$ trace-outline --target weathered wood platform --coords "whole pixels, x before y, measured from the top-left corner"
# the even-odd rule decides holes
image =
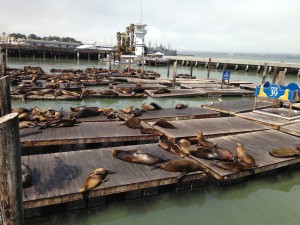
[[[95,88],[90,88],[90,90],[92,90],[96,92],[95,94],[89,94],[91,95],[84,97],[87,98],[145,98],[148,96],[144,94],[145,93],[133,95],[130,93],[121,93],[115,90],[109,89],[109,90],[114,92],[118,94],[119,95],[105,95],[101,94],[101,91],[105,91],[105,89]]]
[[[204,90],[208,93],[205,95],[210,96],[254,96],[254,91],[247,90],[243,89],[239,89],[227,88],[223,86],[223,89],[220,89],[208,88]],[[198,90],[200,89],[196,89],[194,90]]]
[[[84,208],[84,202],[83,197],[79,190],[84,183],[90,172],[97,168],[103,167],[115,172],[115,174],[109,174],[107,182],[101,184],[89,193],[89,198],[104,196],[120,193],[124,193],[138,190],[143,191],[144,189],[177,183],[176,177],[181,174],[178,172],[170,172],[159,169],[151,170],[151,166],[136,164],[122,161],[113,157],[111,152],[111,148],[103,148],[105,149],[90,150],[39,155],[27,157],[22,157],[22,162],[29,166],[33,173],[34,186],[23,191],[24,207],[28,209],[33,208],[77,201],[81,204],[81,208]],[[115,149],[127,150],[138,149],[144,152],[150,153],[168,159],[179,159],[181,158],[162,149],[156,144],[147,144],[147,145],[119,147]],[[205,183],[206,175],[202,172],[194,172],[185,177],[184,182],[199,180]]]
[[[194,84],[182,84],[180,85],[181,89],[188,89],[203,88],[214,88],[219,89],[221,88],[221,84],[217,83],[196,83]],[[235,88],[234,87],[234,86],[229,86],[229,88]],[[227,86],[228,85],[224,86],[224,88],[228,88]]]
[[[229,84],[235,85],[248,84],[252,84],[252,82],[250,81],[236,80],[229,80]],[[227,84],[227,80],[225,80],[226,85]]]
[[[149,90],[155,90],[163,88],[167,88],[167,86],[166,85],[156,84],[149,84],[145,83],[147,84],[141,84],[141,86],[139,87]],[[112,88],[114,89],[118,88],[125,89],[129,89],[137,87],[137,85],[136,84],[128,83],[123,83],[121,84],[113,85]]]
[[[256,86],[258,86],[258,84],[240,84],[239,88],[240,86],[240,88],[254,91],[256,90]]]
[[[297,122],[292,124],[286,125],[284,125],[280,127],[280,131],[296,136],[300,137],[300,122]]]
[[[289,124],[295,123],[300,121],[300,119],[293,120],[289,120],[289,119],[276,116],[272,116],[269,114],[264,114],[256,112],[248,112],[244,113],[240,113],[235,115],[235,116],[249,120],[254,121],[254,122],[269,126],[275,129],[279,130],[281,126],[283,126]]]
[[[119,121],[119,119],[110,119],[106,117],[108,116],[100,114],[102,115],[83,118],[77,118],[76,121],[81,122],[110,122]],[[72,112],[66,112],[66,116],[67,118],[69,114],[70,116]]]
[[[237,143],[243,143],[248,154],[253,156],[258,166],[253,172],[245,171],[247,172],[233,172],[217,168],[214,164],[220,161],[215,161],[200,159],[192,157],[203,164],[209,169],[208,178],[222,185],[227,185],[231,183],[237,182],[237,180],[249,177],[251,175],[263,173],[267,173],[274,174],[278,172],[273,170],[288,166],[292,166],[300,163],[300,157],[290,158],[277,158],[270,155],[269,152],[274,148],[293,148],[300,145],[300,139],[291,135],[286,134],[275,130],[266,130],[264,131],[250,132],[248,133],[232,135],[209,139],[214,142],[218,144],[218,146],[229,150],[235,155],[236,147]]]
[[[258,124],[254,122],[236,117],[220,117],[216,118],[198,119],[189,120],[173,121],[169,122],[174,125],[178,129],[170,129],[162,128],[158,126],[153,127],[165,133],[167,136],[178,139],[183,138],[192,137],[196,136],[197,131],[200,130],[202,131],[205,137],[213,137],[229,135],[254,131],[257,131],[269,129],[269,127]],[[152,126],[155,122],[148,122]]]
[[[233,100],[221,102],[212,102],[214,103],[202,105],[202,107],[208,109],[220,112],[225,114],[232,115],[239,113],[253,111],[254,105],[254,99],[241,99],[237,100]],[[259,101],[258,103],[257,101],[257,109],[268,108],[266,107],[271,107],[272,104],[269,102],[263,102]]]
[[[170,93],[162,94],[152,94],[157,90],[145,90],[146,93],[150,96],[154,98],[172,97],[193,97],[202,96],[206,96],[207,93],[206,90],[190,89],[171,89],[171,91]]]
[[[139,129],[131,129],[124,125],[122,125],[124,122],[115,121],[117,122],[89,122],[81,123],[73,127],[51,128],[40,130],[39,131],[37,127],[33,128],[27,128],[20,130],[21,147],[42,146],[74,144],[91,143],[112,142],[135,141],[139,141],[154,140],[158,137],[153,135],[147,134],[141,134]],[[145,127],[150,127],[143,122],[141,124]]]
[[[161,118],[172,121],[174,120],[178,120],[195,119],[206,118],[219,117],[220,113],[210,110],[201,108],[193,107],[188,107],[184,109],[166,108],[160,110],[150,111],[145,112],[139,117],[138,118],[145,122],[156,121]],[[126,119],[130,118],[134,115],[132,114],[128,114],[122,113],[122,117],[126,118]]]

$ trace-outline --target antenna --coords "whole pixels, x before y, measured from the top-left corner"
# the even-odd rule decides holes
[[[142,0],[141,1],[141,25],[142,23]]]

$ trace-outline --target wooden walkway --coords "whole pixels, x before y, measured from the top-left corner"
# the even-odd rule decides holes
[[[40,130],[39,131],[37,127],[33,128],[27,128],[20,130],[21,147],[44,146],[73,144],[91,143],[112,142],[135,141],[140,141],[153,140],[157,139],[157,136],[149,134],[141,134],[139,129],[129,129],[126,125],[122,125],[124,122],[115,121],[117,122],[89,122],[81,123],[73,127],[51,128]],[[146,123],[142,122],[143,127],[149,127]]]
[[[151,170],[151,166],[136,164],[122,161],[113,157],[111,152],[111,148],[100,149],[39,155],[35,155],[28,157],[22,157],[22,161],[30,167],[33,173],[34,186],[24,190],[24,208],[33,208],[77,201],[84,207],[83,195],[79,193],[79,189],[84,183],[90,172],[97,168],[103,167],[117,173],[107,175],[108,181],[100,185],[90,192],[89,197],[92,198],[100,196],[104,196],[138,190],[142,190],[159,186],[178,183],[176,177],[181,174],[178,172],[170,172],[159,169]],[[156,144],[147,144],[147,145],[119,147],[114,149],[128,150],[139,149],[145,152],[169,159],[179,159],[181,158],[162,149]],[[184,181],[191,181],[200,180],[204,183],[206,179],[206,175],[202,172],[196,172],[187,175]]]
[[[192,137],[196,136],[197,131],[200,130],[202,131],[205,137],[213,137],[229,135],[248,132],[264,130],[269,129],[269,127],[258,124],[254,122],[236,117],[217,117],[219,118],[196,119],[191,120],[171,121],[170,123],[174,125],[178,129],[168,129],[162,128],[158,126],[153,127],[165,133],[167,136],[178,139],[183,138]],[[148,122],[152,126],[155,122]]]
[[[235,115],[235,116],[249,120],[253,121],[257,123],[269,126],[275,129],[279,130],[281,126],[282,126],[295,123],[298,122],[300,122],[300,119],[293,120],[289,120],[289,119],[276,116],[272,116],[269,114],[264,114],[256,112],[248,112],[244,113],[240,113]]]
[[[202,107],[208,109],[220,112],[226,114],[230,115],[234,115],[238,113],[247,112],[253,111],[254,107],[254,99],[241,99],[237,100],[233,100],[221,102],[213,102],[212,104],[208,104],[202,105]],[[258,102],[257,105],[257,109],[266,108],[266,107],[270,107],[272,104],[268,102]]]
[[[139,117],[138,118],[146,122],[156,121],[161,118],[172,121],[174,120],[178,120],[195,119],[206,118],[219,117],[220,113],[210,110],[201,108],[193,107],[188,107],[184,109],[166,108],[160,110],[150,111],[145,112]],[[128,114],[122,113],[122,117],[126,118],[126,119],[130,118],[134,115],[132,114]]]
[[[206,96],[207,93],[206,90],[192,89],[170,89],[171,91],[170,93],[162,94],[152,94],[157,90],[145,90],[146,93],[150,96],[154,98],[172,97],[193,97],[202,96]]]
[[[214,165],[217,161],[206,160],[193,157],[195,159],[205,165],[209,169],[208,178],[222,185],[233,183],[242,178],[245,178],[253,174],[267,173],[274,174],[274,170],[279,168],[288,166],[300,163],[300,157],[290,158],[277,158],[270,155],[269,152],[274,148],[293,148],[300,145],[300,139],[291,135],[286,134],[275,130],[264,130],[266,131],[261,131],[232,135],[210,139],[211,141],[216,142],[219,147],[230,150],[234,155],[237,143],[243,143],[247,152],[248,153],[253,156],[258,166],[258,167],[254,169],[254,173],[248,171],[244,172],[233,172],[225,170],[219,168]]]

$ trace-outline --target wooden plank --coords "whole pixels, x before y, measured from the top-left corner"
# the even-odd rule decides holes
[[[177,172],[170,172],[159,169],[151,170],[151,166],[144,165],[125,162],[113,157],[111,152],[112,148],[105,148],[103,149],[79,151],[40,155],[39,158],[40,162],[47,167],[50,162],[55,165],[55,160],[63,159],[63,164],[55,167],[56,171],[52,176],[53,180],[52,183],[57,185],[52,189],[60,190],[64,189],[65,193],[58,196],[53,192],[45,198],[40,194],[41,189],[36,190],[37,194],[24,199],[25,208],[33,208],[69,202],[78,200],[82,200],[82,196],[78,191],[78,186],[84,183],[89,173],[96,168],[101,167],[107,168],[117,173],[106,176],[109,180],[91,191],[89,195],[90,198],[131,191],[136,190],[141,190],[147,188],[177,183],[176,177],[181,173]],[[159,156],[171,159],[177,159],[181,158],[164,150],[163,150],[156,144],[149,144],[145,145],[141,145],[118,147],[117,149],[127,150],[136,149]],[[200,180],[205,180],[207,176],[202,172],[196,172],[187,175],[183,181]],[[70,185],[74,185],[75,182],[77,188],[71,188]],[[43,168],[36,168],[38,172]],[[38,158],[37,155],[29,157]],[[72,160],[64,161],[68,158]]]
[[[288,125],[284,125],[280,127],[280,131],[290,134],[300,137],[300,122],[296,122]]]
[[[219,89],[221,88],[221,84],[217,83],[213,83],[212,82],[208,83],[200,83],[186,84],[182,84],[180,85],[181,89],[188,89],[203,88],[214,88]],[[234,88],[234,86],[229,86],[230,88]]]
[[[172,121],[173,120],[178,120],[195,119],[206,118],[219,117],[220,113],[207,109],[200,108],[194,107],[189,107],[182,109],[168,108],[164,108],[160,110],[150,111],[143,112],[142,116],[138,117],[141,120],[146,122],[155,121],[156,121],[161,118]],[[123,113],[120,111],[122,113],[122,117],[127,118],[127,119],[132,117],[134,115],[132,114],[127,114]]]
[[[243,143],[248,154],[252,155],[257,163],[258,167],[254,169],[254,173],[248,171],[242,172],[233,172],[221,169],[216,167],[215,164],[219,161],[215,161],[200,159],[196,159],[207,167],[209,171],[208,175],[209,179],[211,179],[223,185],[229,184],[240,178],[249,176],[253,174],[258,174],[263,172],[267,172],[275,169],[299,163],[300,163],[300,158],[277,158],[270,155],[269,152],[274,148],[293,148],[299,145],[300,138],[296,137],[274,130],[266,130],[264,131],[259,131],[214,138],[210,139],[211,141],[216,142],[218,146],[223,148],[228,149],[235,155],[236,147],[237,143]]]
[[[233,115],[237,113],[248,112],[253,111],[254,101],[253,99],[241,99],[237,100],[233,100],[220,102],[212,102],[209,104],[202,105],[202,107],[208,109],[220,112],[231,115]],[[257,101],[257,109],[268,108],[266,107],[271,107],[272,104],[268,102],[263,102],[259,101],[258,103]]]
[[[153,127],[163,132],[168,136],[174,138],[178,138],[176,139],[183,138],[192,137],[196,136],[197,131],[200,130],[202,131],[205,137],[212,137],[229,135],[238,133],[242,133],[261,130],[270,129],[267,127],[241,118],[235,117],[221,117],[217,118],[197,119],[190,120],[178,121],[170,121],[170,123],[174,125],[178,129],[170,129],[162,128],[158,126]],[[152,126],[155,122],[148,122]]]
[[[155,90],[163,88],[167,88],[167,86],[166,85],[156,84],[157,83],[151,84],[146,84],[142,83],[140,87],[148,90]],[[136,84],[128,83],[123,83],[121,84],[113,85],[112,88],[114,89],[119,88],[124,89],[128,89],[137,87],[137,85]]]
[[[170,89],[171,91],[170,93],[162,94],[154,94],[153,92],[157,91],[155,90],[145,90],[146,93],[150,96],[154,98],[171,97],[193,97],[202,96],[206,96],[207,92],[205,90],[191,89]]]
[[[73,127],[51,128],[40,130],[39,131],[37,127],[33,128],[27,128],[20,130],[21,147],[40,146],[60,145],[67,144],[95,143],[108,142],[133,141],[155,140],[158,136],[147,134],[141,134],[139,129],[131,129],[124,125],[121,125],[125,122],[117,121],[115,122],[91,122],[81,123]],[[145,127],[150,127],[143,122],[141,124]],[[120,135],[121,132],[124,135]],[[88,131],[88,134],[85,132]]]
[[[235,89],[231,88],[221,89],[208,88],[204,90],[206,91],[208,96],[254,96],[254,91],[247,90],[243,89]],[[198,90],[197,88],[196,90]]]

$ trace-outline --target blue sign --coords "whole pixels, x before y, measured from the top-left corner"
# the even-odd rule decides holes
[[[230,78],[230,72],[232,71],[228,70],[225,70],[223,71],[222,80],[229,80]]]

